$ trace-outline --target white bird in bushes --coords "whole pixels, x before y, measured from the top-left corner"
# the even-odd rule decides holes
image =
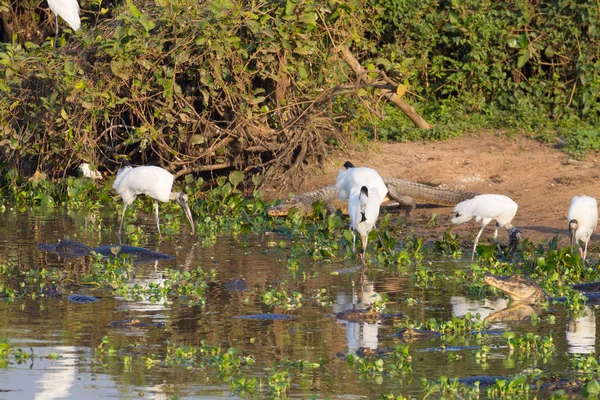
[[[79,13],[80,9],[77,0],[47,0],[50,10],[55,14],[56,18],[56,39],[58,36],[58,29],[59,31],[58,18],[59,16],[68,23],[71,28],[75,31],[79,29],[81,25]]]
[[[159,201],[166,202],[174,200],[181,206],[192,228],[192,233],[195,234],[195,226],[189,206],[188,196],[184,193],[178,192],[171,192],[174,179],[173,175],[165,169],[154,166],[145,166],[133,167],[128,162],[124,162],[123,166],[118,172],[113,187],[123,200],[124,206],[119,231],[119,237],[121,233],[126,209],[128,205],[131,205],[138,195],[144,194],[155,199],[155,218],[159,235],[160,235],[159,210]]]
[[[496,226],[494,236],[494,240],[497,244],[498,232],[498,227],[502,226],[509,232],[509,243],[508,254],[511,255],[516,248],[520,237],[520,231],[510,223],[518,210],[518,204],[508,197],[504,195],[496,194],[483,194],[457,204],[453,212],[457,214],[452,218],[452,224],[459,224],[467,222],[475,217],[477,222],[482,221],[482,227],[476,237],[473,248],[472,259],[473,262],[477,243],[484,229],[492,220],[496,220]]]
[[[81,163],[78,168],[82,175],[87,178],[94,180],[99,180],[103,179],[102,175],[94,166],[94,168],[88,163]]]
[[[572,200],[568,213],[569,229],[571,240],[571,249],[573,249],[576,243],[578,244],[580,253],[582,257],[582,261],[584,264],[586,257],[588,244],[591,236],[597,226],[598,216],[598,208],[596,199],[589,196],[575,196]],[[583,251],[579,243],[580,240],[585,243],[585,248]]]
[[[344,201],[348,200],[348,210],[351,221],[350,225],[353,235],[353,251],[355,251],[355,241],[356,237],[355,232],[360,234],[362,242],[362,249],[361,258],[364,262],[368,240],[369,233],[375,226],[379,213],[380,205],[387,196],[388,190],[381,177],[374,169],[364,167],[356,168],[350,162],[346,162],[343,166],[347,168],[339,171],[336,181],[336,187],[338,191],[338,197]]]

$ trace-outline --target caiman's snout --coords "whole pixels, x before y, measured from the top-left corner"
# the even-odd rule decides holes
[[[484,280],[486,284],[490,285],[496,281],[496,277],[491,273],[490,272],[486,272],[484,276]]]

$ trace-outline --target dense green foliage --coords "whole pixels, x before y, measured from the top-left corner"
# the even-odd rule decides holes
[[[389,139],[440,139],[483,128],[517,129],[547,138],[556,131],[567,138],[569,151],[580,154],[597,149],[595,124],[598,119],[598,15],[596,2],[567,0],[542,2],[440,1],[397,0],[276,2],[228,1],[81,1],[85,29],[73,35],[67,27],[55,49],[52,37],[43,42],[30,33],[35,25],[48,34],[52,31],[52,15],[33,1],[14,3],[1,0],[2,26],[7,42],[0,45],[0,133],[5,165],[30,176],[36,169],[56,177],[83,160],[114,170],[119,155],[126,155],[138,162],[168,163],[175,169],[187,172],[263,166],[272,173],[301,171],[308,161],[321,159],[327,146],[344,140],[339,132],[357,132]],[[340,43],[349,47],[363,66],[382,71],[409,91],[403,96],[436,128],[417,131],[401,112],[379,102],[377,90],[354,86],[355,74],[335,50]],[[379,120],[370,112],[384,107],[385,120]]]
[[[84,160],[113,169],[118,156],[127,155],[138,162],[170,163],[171,168],[192,172],[229,168],[233,166],[272,166],[290,171],[303,167],[306,161],[324,155],[326,141],[337,137],[331,119],[331,105],[324,101],[313,102],[323,88],[337,85],[345,76],[338,66],[343,63],[328,54],[328,40],[317,27],[317,3],[263,3],[259,5],[243,2],[218,1],[201,4],[184,1],[150,3],[138,1],[119,5],[114,14],[86,32],[61,39],[57,50],[50,40],[40,44],[14,42],[5,44],[0,55],[0,90],[5,93],[0,104],[0,117],[3,121],[2,140],[12,165],[27,173],[39,169],[54,176],[63,174],[52,166],[70,166]],[[326,24],[349,23],[351,8],[331,3],[340,11],[321,22]]]
[[[561,134],[573,135],[570,129],[596,123],[598,119],[598,58],[599,18],[596,1],[551,1],[537,2],[519,1],[495,2],[486,0],[470,1],[450,1],[372,0],[371,4],[376,12],[372,23],[369,54],[378,68],[397,73],[401,80],[407,80],[423,102],[432,122],[438,124],[438,133],[426,133],[427,137],[437,138],[483,126],[524,130],[533,132],[549,128],[564,128]],[[394,115],[379,132],[382,136],[411,138],[412,130],[398,123]]]

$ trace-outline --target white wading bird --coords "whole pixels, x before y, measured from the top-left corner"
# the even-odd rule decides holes
[[[356,237],[355,232],[360,234],[362,242],[362,247],[361,260],[364,261],[368,240],[369,232],[374,228],[379,214],[380,206],[388,194],[388,190],[381,177],[374,169],[364,167],[356,168],[348,161],[343,165],[348,169],[341,169],[338,174],[336,181],[336,187],[338,191],[338,197],[344,201],[348,200],[348,211],[351,221],[350,225],[353,235],[353,251],[355,251],[355,241]]]
[[[59,16],[68,23],[71,28],[75,31],[79,29],[81,24],[79,14],[79,5],[77,0],[47,0],[50,10],[55,14],[56,18],[56,38],[58,38],[58,29],[59,31],[58,18]]]
[[[509,232],[509,240],[508,255],[510,256],[517,246],[520,237],[520,233],[517,228],[512,225],[511,222],[517,212],[518,206],[514,201],[505,195],[495,194],[483,194],[457,204],[453,212],[457,214],[452,219],[452,224],[461,224],[475,218],[477,222],[482,221],[482,227],[476,237],[473,248],[472,259],[473,262],[477,243],[486,225],[490,223],[492,220],[496,220],[496,227],[494,235],[494,241],[498,243],[498,227],[502,226]]]
[[[578,244],[583,263],[585,262],[589,240],[593,232],[597,228],[598,215],[597,200],[589,196],[575,196],[572,200],[568,213],[569,229],[571,240],[571,250],[573,250],[576,243]],[[579,242],[581,239],[585,244],[585,250],[582,251],[581,246],[579,246]]]
[[[159,235],[160,235],[159,210],[159,201],[165,202],[176,200],[183,210],[192,228],[192,233],[195,234],[195,226],[189,206],[187,194],[179,192],[171,192],[174,179],[173,175],[165,169],[154,166],[145,166],[133,167],[128,163],[124,163],[123,167],[118,172],[113,187],[123,200],[124,206],[119,231],[120,237],[127,206],[132,204],[138,195],[144,194],[155,199],[155,218]]]

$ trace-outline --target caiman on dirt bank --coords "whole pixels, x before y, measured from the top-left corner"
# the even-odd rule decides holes
[[[406,209],[407,215],[411,213],[416,207],[416,202],[446,206],[453,206],[462,201],[473,197],[479,194],[478,193],[440,187],[389,177],[381,177],[388,188],[388,195],[390,199],[398,202],[400,206]],[[270,207],[267,211],[270,216],[284,216],[288,214],[291,209],[295,208],[303,215],[310,215],[313,211],[313,204],[319,201],[323,201],[329,212],[334,213],[336,209],[340,209],[347,215],[347,203],[338,199],[338,192],[335,185],[329,185],[320,189],[302,194],[289,199],[284,200],[278,205]]]

